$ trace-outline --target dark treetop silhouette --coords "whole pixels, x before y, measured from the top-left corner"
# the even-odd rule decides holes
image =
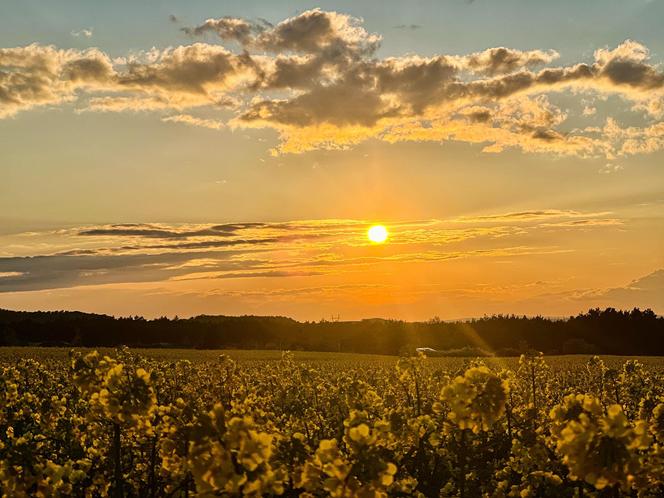
[[[586,313],[564,319],[507,315],[495,315],[472,320],[448,322],[435,319],[424,322],[409,322],[380,319],[348,321],[299,322],[289,318],[276,316],[199,316],[187,319],[167,318],[148,320],[141,317],[116,318],[112,316],[63,311],[49,312],[24,312],[0,310],[0,345],[87,346],[113,346],[205,348],[278,349],[357,352],[362,353],[395,354],[414,351],[416,347],[426,346],[457,355],[476,355],[491,352],[500,355],[512,355],[531,347],[549,354],[592,353],[631,355],[664,355],[664,319],[650,310],[623,311],[608,308],[590,310]]]

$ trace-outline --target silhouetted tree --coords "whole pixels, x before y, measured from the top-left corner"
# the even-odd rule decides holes
[[[448,351],[488,351],[503,355],[518,354],[530,348],[547,353],[592,353],[642,355],[664,355],[664,318],[657,316],[651,309],[626,311],[609,308],[602,310],[596,308],[564,320],[510,315],[487,316],[474,320],[448,322],[438,319],[421,322],[406,322],[394,320],[372,319],[357,321],[339,321],[299,322],[286,317],[270,316],[200,316],[186,319],[161,317],[152,321],[138,316],[123,318],[76,312],[23,312],[0,310],[0,345],[76,345],[92,347],[126,345],[137,347],[227,348],[264,349],[270,348],[396,354],[422,346]]]

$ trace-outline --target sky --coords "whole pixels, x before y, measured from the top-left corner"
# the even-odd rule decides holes
[[[496,313],[565,316],[597,307],[650,308],[664,315],[664,16],[664,0],[541,1],[489,0],[276,2],[272,1],[64,1],[4,0],[0,12],[0,308],[23,310],[71,309],[117,315],[190,316],[201,314],[285,315],[304,320],[380,317],[414,320],[467,318]],[[385,244],[369,242],[366,230],[379,223],[390,231]]]

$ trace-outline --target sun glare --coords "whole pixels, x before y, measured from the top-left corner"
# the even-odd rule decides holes
[[[375,225],[370,227],[367,234],[370,241],[374,243],[381,243],[385,242],[388,236],[388,231],[384,226],[380,225]]]

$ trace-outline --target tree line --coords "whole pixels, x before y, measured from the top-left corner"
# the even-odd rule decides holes
[[[437,318],[424,322],[412,322],[384,319],[367,319],[356,321],[334,321],[302,322],[279,316],[213,316],[203,315],[185,319],[163,317],[149,320],[142,317],[119,317],[70,311],[32,312],[0,310],[0,346],[78,346],[97,347],[126,345],[132,347],[160,347],[214,349],[268,349],[348,352],[396,355],[414,351],[418,347],[429,347],[451,355],[472,356],[486,354],[515,355],[528,349],[535,349],[548,354],[579,354],[664,355],[664,319],[649,309],[628,311],[597,308],[565,319],[508,315],[495,315],[461,321],[443,321]]]

